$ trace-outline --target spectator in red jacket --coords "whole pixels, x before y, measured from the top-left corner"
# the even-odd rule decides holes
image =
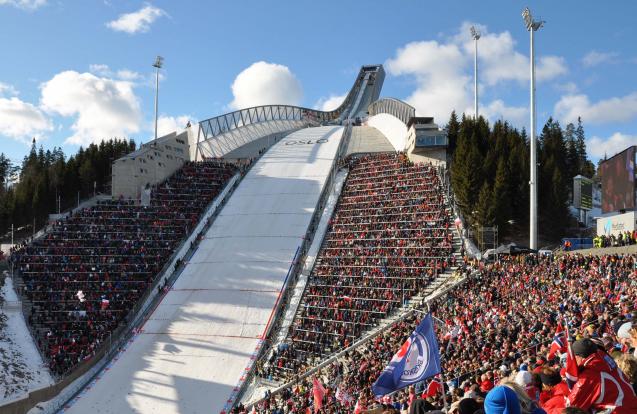
[[[566,401],[569,394],[569,390],[567,384],[562,379],[558,371],[549,367],[544,367],[540,373],[540,377],[542,382],[542,390],[540,394],[540,406],[549,414],[560,414],[566,406]]]
[[[578,380],[568,396],[568,405],[588,410],[602,411],[609,410],[613,414],[637,414],[637,397],[631,386],[610,356],[601,350],[589,339],[585,338],[574,342],[572,347],[579,369]]]

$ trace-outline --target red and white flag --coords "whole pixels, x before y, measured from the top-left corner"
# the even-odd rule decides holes
[[[360,400],[357,400],[357,402],[354,408],[354,414],[359,414],[362,412],[360,411],[366,410],[366,406],[362,405],[360,402]]]
[[[569,333],[567,327],[566,332],[567,350],[566,369],[565,374],[567,386],[571,390],[578,380],[578,368],[574,353],[572,349],[571,344],[569,340]],[[566,325],[568,328],[568,323]]]
[[[555,335],[549,351],[548,358],[550,360],[552,360],[557,352],[564,353],[567,351],[567,346],[565,336],[564,329],[561,323],[558,324]]]
[[[326,391],[324,387],[316,377],[312,377],[313,386],[314,408],[314,413],[317,413],[322,407],[323,401]]]

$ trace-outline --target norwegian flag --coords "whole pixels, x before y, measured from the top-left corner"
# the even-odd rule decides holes
[[[561,323],[557,327],[555,335],[551,344],[550,350],[548,356],[549,360],[553,359],[556,353],[556,352],[565,353],[567,350],[567,345],[566,343],[564,329]]]
[[[326,391],[324,387],[316,377],[312,377],[313,386],[314,408],[314,413],[317,413],[322,407],[323,399],[326,393]]]
[[[569,391],[577,383],[578,379],[578,368],[574,353],[572,349],[571,344],[569,340],[568,328],[566,331],[567,350],[566,369],[565,373],[566,381]]]

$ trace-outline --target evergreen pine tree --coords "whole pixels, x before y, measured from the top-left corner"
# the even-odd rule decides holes
[[[512,217],[512,211],[511,196],[509,189],[511,184],[510,179],[510,175],[507,166],[507,160],[504,156],[499,159],[493,190],[494,195],[493,195],[495,222],[499,227],[499,231],[502,235],[506,235],[508,222]]]
[[[481,188],[477,199],[475,221],[476,219],[476,224],[482,227],[494,225],[495,210],[493,192],[487,182],[484,182]]]

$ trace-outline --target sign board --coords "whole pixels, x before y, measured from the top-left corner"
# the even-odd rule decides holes
[[[613,235],[617,236],[619,233],[623,233],[627,231],[631,232],[637,228],[637,213],[634,211],[623,214],[618,214],[607,217],[599,217],[597,220],[597,235],[602,235],[609,236]]]
[[[573,206],[578,209],[587,210],[591,210],[593,206],[593,181],[585,177],[579,175],[573,178]]]

